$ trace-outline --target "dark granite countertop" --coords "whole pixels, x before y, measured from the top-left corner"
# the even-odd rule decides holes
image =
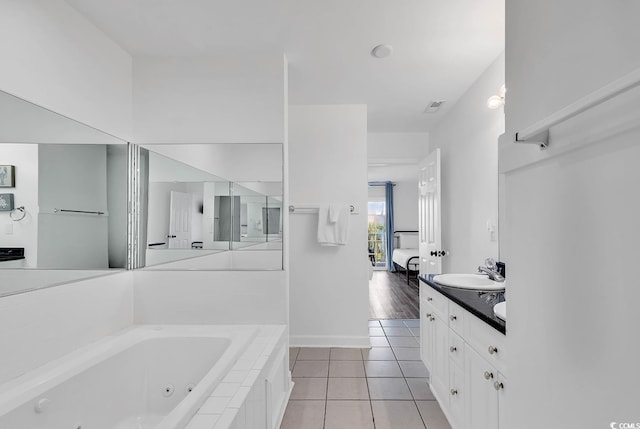
[[[0,256],[0,262],[5,261],[11,261],[25,259],[25,257],[23,256]]]
[[[24,248],[10,248],[0,247],[0,261],[12,261],[16,260],[25,259],[24,252]]]
[[[436,283],[432,280],[435,275],[419,275],[420,281],[445,296],[500,332],[506,335],[506,322],[496,316],[493,311],[494,305],[505,300],[504,291],[497,292],[495,291],[482,291],[456,288],[446,286]]]

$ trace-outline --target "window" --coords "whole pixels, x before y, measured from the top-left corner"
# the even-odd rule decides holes
[[[368,201],[368,245],[369,257],[375,269],[387,269],[386,252],[386,205],[384,201]]]

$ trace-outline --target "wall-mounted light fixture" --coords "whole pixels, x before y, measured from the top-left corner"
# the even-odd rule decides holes
[[[487,107],[490,109],[496,109],[501,107],[505,105],[506,87],[504,84],[500,87],[499,91],[499,95],[494,95],[488,98],[487,103]]]

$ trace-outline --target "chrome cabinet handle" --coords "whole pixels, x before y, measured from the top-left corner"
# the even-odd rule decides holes
[[[451,395],[454,396],[458,394],[458,393],[457,389],[453,389],[453,387],[450,391]]]
[[[488,371],[485,371],[484,374],[484,378],[487,380],[491,379],[495,376],[492,375],[494,374]]]
[[[430,321],[432,322],[436,319],[434,317],[430,317],[429,320]]]
[[[488,349],[488,353],[492,355],[496,353],[498,353],[498,351],[497,347],[493,346],[489,346]]]
[[[495,383],[494,381],[494,389],[496,390],[500,390],[504,388],[504,386],[502,382],[500,382],[496,381]]]
[[[433,301],[433,298],[431,297],[427,297],[427,301],[429,302]]]
[[[426,318],[430,318],[432,317],[432,313],[427,313],[425,314]]]
[[[451,351],[449,352],[453,352],[452,353],[457,351],[457,348],[455,346],[451,346],[449,350]]]
[[[449,317],[451,321],[453,321],[457,320],[457,317],[454,315],[450,315],[450,317]]]

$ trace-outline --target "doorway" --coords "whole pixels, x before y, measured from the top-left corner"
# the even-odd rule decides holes
[[[374,270],[387,270],[387,259],[386,252],[387,247],[386,230],[386,206],[385,201],[370,201],[368,203],[368,246],[369,258]]]

